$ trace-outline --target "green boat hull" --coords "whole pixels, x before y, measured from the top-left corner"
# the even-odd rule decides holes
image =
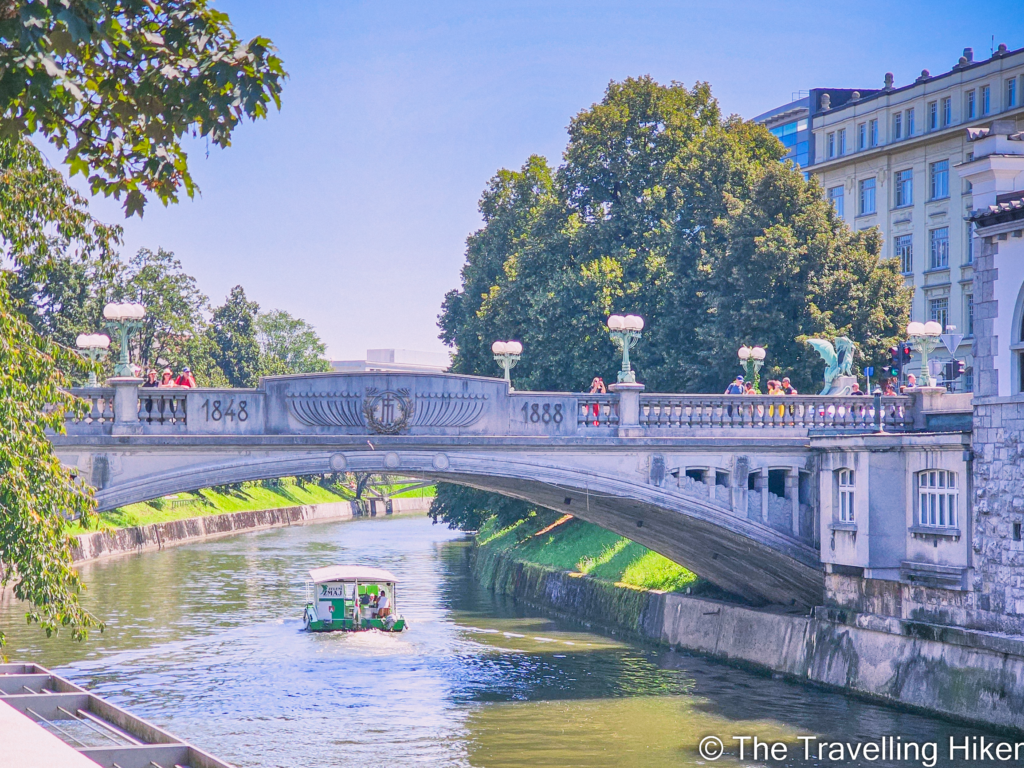
[[[400,617],[389,627],[384,620],[375,618],[367,619],[361,619],[358,623],[349,618],[333,621],[310,620],[310,614],[307,610],[304,614],[304,625],[307,630],[313,632],[334,632],[338,631],[349,632],[357,632],[375,630],[386,632],[402,632],[406,627],[406,620]]]

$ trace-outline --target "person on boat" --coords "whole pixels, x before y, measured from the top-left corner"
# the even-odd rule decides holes
[[[377,607],[377,613],[376,611],[377,618],[382,619],[386,617],[390,614],[390,601],[384,589],[381,589],[378,596],[376,605]]]

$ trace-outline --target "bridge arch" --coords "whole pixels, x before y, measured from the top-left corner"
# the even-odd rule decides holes
[[[407,476],[459,484],[509,496],[578,517],[637,542],[681,564],[721,588],[757,603],[779,603],[811,606],[821,602],[822,577],[816,549],[781,532],[724,509],[722,504],[678,488],[638,483],[634,472],[615,471],[623,458],[612,453],[602,462],[581,462],[578,453],[567,453],[565,462],[543,452],[448,448],[443,451],[384,444],[371,449],[325,450],[278,450],[259,455],[247,450],[231,457],[199,451],[176,455],[171,467],[151,454],[142,459],[148,464],[163,463],[161,468],[96,491],[101,510],[215,485],[344,470],[356,472],[397,472]],[[107,458],[122,472],[141,456],[122,455]]]

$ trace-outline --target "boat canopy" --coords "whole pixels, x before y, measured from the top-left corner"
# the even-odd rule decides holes
[[[312,582],[317,584],[327,582],[348,582],[395,583],[399,580],[395,575],[385,569],[368,566],[354,565],[334,565],[309,570],[309,575]]]

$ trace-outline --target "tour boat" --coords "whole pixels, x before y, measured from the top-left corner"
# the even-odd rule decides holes
[[[307,601],[303,618],[305,629],[313,632],[336,631],[363,631],[375,629],[387,632],[400,632],[406,628],[406,621],[397,611],[395,599],[396,576],[388,571],[380,568],[356,565],[334,565],[310,570],[307,586]],[[387,608],[378,608],[378,603],[386,595]]]

